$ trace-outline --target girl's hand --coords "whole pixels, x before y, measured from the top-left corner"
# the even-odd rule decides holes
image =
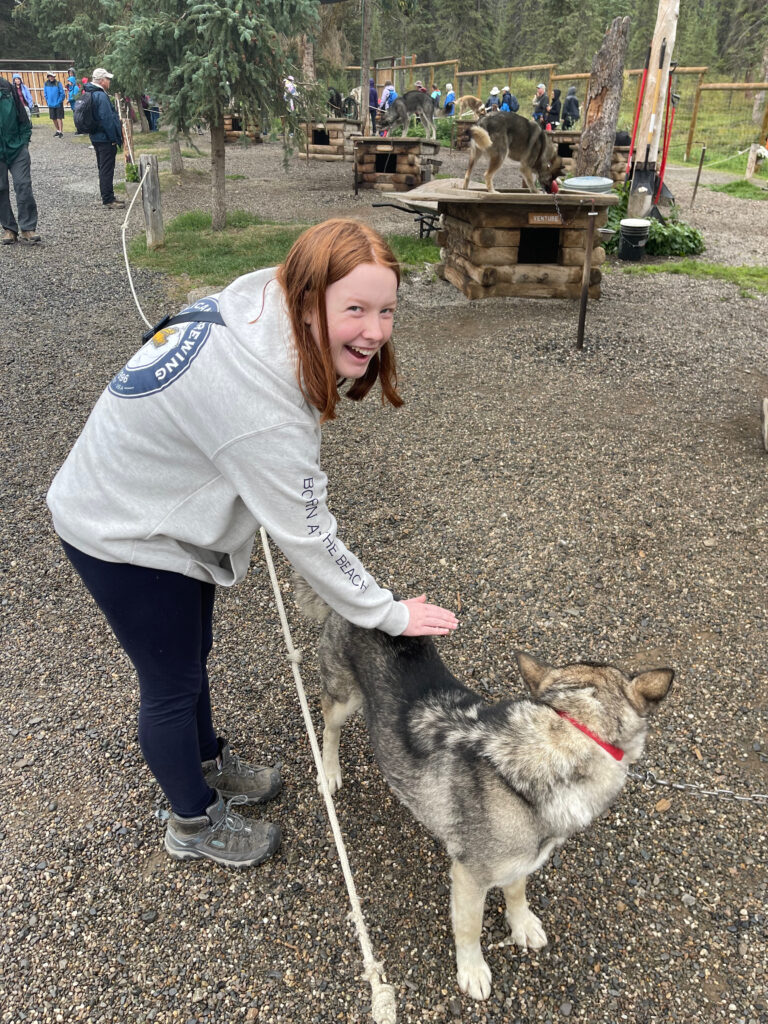
[[[458,626],[458,620],[453,612],[435,605],[426,603],[426,595],[422,593],[419,597],[401,601],[407,607],[409,614],[409,623],[401,635],[405,636],[446,635]]]

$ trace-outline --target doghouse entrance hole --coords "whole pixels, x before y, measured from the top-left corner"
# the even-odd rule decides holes
[[[330,144],[330,137],[328,132],[322,129],[312,128],[312,144],[326,146]]]
[[[561,141],[557,143],[557,154],[562,158],[572,158],[574,154],[574,145],[570,142]]]
[[[375,173],[396,173],[397,155],[394,153],[380,153],[375,155]]]
[[[552,264],[557,263],[559,249],[560,233],[559,228],[521,228],[518,255],[518,264]]]

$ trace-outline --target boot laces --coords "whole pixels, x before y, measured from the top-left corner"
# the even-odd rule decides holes
[[[223,816],[213,827],[214,831],[220,829],[233,832],[239,832],[244,830],[246,826],[245,818],[241,815],[231,810],[232,805],[242,805],[247,803],[247,797],[241,794],[232,797],[225,803],[225,812]]]

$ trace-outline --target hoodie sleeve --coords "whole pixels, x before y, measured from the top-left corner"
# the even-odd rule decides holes
[[[359,561],[338,538],[336,521],[327,506],[327,478],[318,465],[319,439],[308,424],[298,422],[264,430],[230,443],[214,455],[213,462],[230,482],[258,522],[263,526],[292,565],[333,609],[354,624],[367,628],[378,628],[392,635],[401,634],[409,622],[408,609],[387,590],[380,587]]]

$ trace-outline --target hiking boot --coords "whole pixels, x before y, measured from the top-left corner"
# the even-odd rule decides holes
[[[3,233],[2,240],[2,244],[12,244],[17,242],[17,233],[10,229],[6,229]]]
[[[106,208],[111,209],[120,209],[125,207],[126,204],[123,200],[115,199],[107,203],[103,204]]]
[[[219,756],[215,759],[203,762],[203,774],[208,785],[215,789],[226,799],[234,797],[244,797],[247,804],[256,804],[263,803],[273,798],[281,791],[282,785],[279,767],[251,766],[240,761],[239,757],[231,752],[228,740],[219,737]]]
[[[26,230],[20,232],[20,240],[31,244],[35,244],[41,242],[41,236],[33,230]]]
[[[241,815],[231,810],[232,805],[246,804],[244,796],[235,796],[227,801],[218,793],[216,801],[207,808],[204,816],[184,819],[171,812],[167,825],[164,842],[166,850],[171,857],[178,860],[207,859],[229,867],[251,867],[264,862],[279,848],[281,836],[279,826],[263,821],[247,820]]]
[[[768,398],[764,398],[762,402],[762,437],[764,449],[768,452]]]

